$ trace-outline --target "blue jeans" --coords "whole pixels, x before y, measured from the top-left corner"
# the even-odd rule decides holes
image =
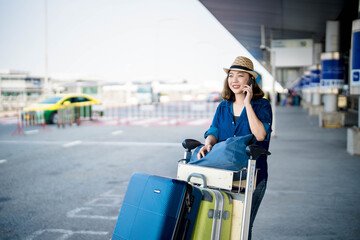
[[[252,230],[253,224],[257,213],[260,205],[265,193],[267,184],[267,180],[264,179],[258,184],[253,194],[251,212],[249,228],[249,231],[248,240],[251,240]]]

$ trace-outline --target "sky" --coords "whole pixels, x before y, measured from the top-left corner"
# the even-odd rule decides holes
[[[50,78],[82,78],[86,77],[115,82],[160,80],[173,82],[186,80],[214,90],[221,90],[225,74],[222,67],[229,67],[236,57],[240,55],[248,56],[254,61],[255,69],[262,73],[266,83],[272,77],[249,53],[211,14],[198,0],[47,0],[48,73]],[[25,71],[35,75],[45,75],[45,0],[0,0],[0,69],[7,69]]]

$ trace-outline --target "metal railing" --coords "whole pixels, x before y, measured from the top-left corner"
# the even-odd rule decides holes
[[[138,122],[143,120],[158,121],[162,121],[163,125],[177,125],[182,123],[182,122],[205,119],[210,120],[212,119],[219,103],[217,102],[212,102],[194,101],[192,102],[178,102],[158,103],[139,105],[127,105],[109,106],[105,107],[86,102],[75,105],[62,105],[56,112],[52,113],[56,115],[51,117],[50,113],[43,110],[26,112],[19,111],[17,128],[13,135],[20,135],[24,134],[22,130],[26,127],[31,126],[39,126],[45,129],[49,129],[46,124],[52,121],[60,128],[61,127],[71,126],[75,124],[79,126],[83,121],[115,121],[119,125],[130,125],[134,122]]]

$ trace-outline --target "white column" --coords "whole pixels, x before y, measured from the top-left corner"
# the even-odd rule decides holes
[[[321,105],[321,96],[319,92],[314,92],[312,95],[312,104],[313,106],[317,106]]]
[[[322,51],[322,44],[320,43],[315,43],[313,49],[314,47],[313,55],[314,53],[313,60],[313,64],[318,65],[316,64],[321,64],[321,58],[320,58]]]
[[[306,102],[311,103],[312,101],[311,99],[312,95],[311,97],[311,92],[308,90],[305,95],[306,97]]]
[[[2,79],[0,75],[0,111],[4,110],[3,109],[3,102],[2,91],[1,87],[2,89]]]
[[[327,21],[326,24],[326,36],[325,51],[328,52],[337,52],[339,51],[340,41],[339,33],[340,23],[339,21]]]
[[[335,94],[328,94],[324,95],[324,111],[327,112],[336,112],[337,110],[337,95]]]
[[[360,112],[358,109],[358,128],[360,128]],[[358,106],[360,106],[360,97],[359,95],[358,102]]]
[[[339,32],[340,25],[339,21],[327,21],[326,24],[326,34],[325,51],[328,52],[338,52],[339,50],[340,43]],[[326,94],[324,97],[324,111],[327,112],[336,112],[337,108],[337,95],[335,94]]]
[[[275,91],[276,75],[275,57],[275,51],[272,50],[271,53],[272,70],[273,80],[272,90],[271,99],[271,105],[273,113],[272,128],[272,134],[271,132],[272,137],[276,137],[276,100],[276,89]]]
[[[315,106],[320,106],[321,104],[321,95],[319,90],[320,86],[321,62],[322,44],[320,43],[315,43],[314,46],[314,53],[313,64],[311,68],[311,77],[312,81],[311,85],[314,90],[314,91],[312,94],[312,105]],[[313,83],[313,79],[315,79],[320,82],[317,84]]]

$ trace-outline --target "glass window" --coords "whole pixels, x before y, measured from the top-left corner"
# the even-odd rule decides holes
[[[82,93],[85,94],[97,94],[98,92],[98,88],[96,87],[85,87],[82,89]]]
[[[50,97],[46,99],[39,103],[46,104],[54,104],[58,102],[58,101],[62,99],[62,97],[56,96],[52,96],[54,97]]]
[[[76,103],[77,102],[85,102],[90,101],[90,99],[83,97],[77,97]]]

